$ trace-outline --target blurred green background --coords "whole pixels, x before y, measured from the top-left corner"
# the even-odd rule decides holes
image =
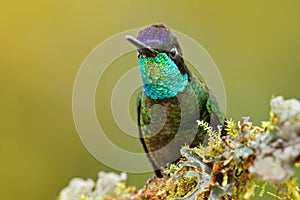
[[[66,186],[73,176],[96,178],[99,170],[114,171],[103,165],[91,156],[82,144],[75,129],[72,114],[72,88],[77,71],[84,59],[92,49],[102,41],[115,34],[125,30],[141,27],[153,23],[162,22],[172,28],[191,36],[206,49],[218,66],[224,80],[227,93],[227,115],[237,120],[244,116],[250,116],[255,123],[268,118],[269,100],[272,95],[283,95],[288,98],[294,97],[300,99],[299,85],[300,47],[300,1],[295,1],[223,1],[140,1],[97,1],[69,0],[61,1],[51,0],[40,1],[36,0],[20,1],[3,1],[1,5],[0,20],[1,24],[0,41],[1,46],[0,61],[0,85],[1,89],[0,108],[1,112],[0,125],[1,134],[0,145],[0,183],[1,199],[55,199],[62,188]],[[109,104],[109,93],[101,92],[101,81],[97,97],[97,112],[101,115],[101,108]],[[152,173],[145,174],[129,174],[129,183],[141,187]],[[128,70],[137,61],[134,52],[127,59],[129,63],[117,62],[120,68],[126,64]],[[132,146],[131,141],[123,140],[123,146]],[[117,79],[112,77],[106,84],[112,84]],[[115,140],[115,132],[111,131],[110,139]],[[112,123],[106,126],[114,130],[116,125]],[[114,67],[115,72],[110,75],[121,73]],[[136,149],[140,148],[137,142]]]

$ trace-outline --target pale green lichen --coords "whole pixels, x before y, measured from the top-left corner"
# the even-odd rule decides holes
[[[59,200],[101,200],[120,199],[124,199],[128,198],[137,192],[136,187],[126,187],[124,182],[127,177],[125,173],[118,175],[114,173],[99,172],[98,179],[95,183],[91,178],[86,180],[79,178],[74,178],[70,181],[69,185],[60,192]]]
[[[300,102],[293,99],[291,100],[285,100],[281,97],[276,97],[271,100],[272,117],[270,122],[272,122],[274,127],[274,131],[268,131],[257,136],[254,145],[256,158],[253,164],[250,168],[250,172],[258,176],[261,180],[273,183],[281,183],[286,180],[289,180],[294,174],[294,168],[295,164],[299,158],[300,152]],[[274,125],[273,121],[277,122]]]

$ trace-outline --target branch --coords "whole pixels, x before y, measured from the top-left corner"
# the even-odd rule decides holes
[[[138,191],[135,187],[126,187],[124,182],[127,177],[123,173],[119,176],[115,174],[100,172],[99,178],[96,184],[91,180],[73,179],[68,186],[60,192],[60,200],[72,200],[76,199],[85,200],[93,200],[100,199],[104,200],[117,199],[179,199],[183,200],[194,199],[206,199],[210,200],[227,199],[249,199],[254,196],[256,187],[259,182],[264,182],[258,195],[262,197],[268,184],[275,189],[276,195],[268,191],[266,193],[279,199],[300,199],[300,193],[295,174],[295,167],[300,165],[300,102],[294,99],[284,100],[281,96],[271,99],[270,106],[271,106],[270,117],[269,121],[263,121],[260,126],[255,126],[250,122],[248,117],[244,117],[237,123],[231,119],[226,122],[225,128],[226,134],[224,135],[221,129],[216,133],[207,123],[198,120],[198,125],[205,129],[209,138],[207,145],[192,148],[186,147],[181,148],[182,159],[176,164],[171,165],[166,169],[164,178],[160,178],[154,177],[148,181],[146,185]]]

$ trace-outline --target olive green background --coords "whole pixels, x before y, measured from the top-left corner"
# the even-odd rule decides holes
[[[218,66],[224,80],[227,94],[227,115],[237,120],[244,116],[250,116],[255,123],[268,118],[269,100],[272,95],[283,95],[288,98],[300,98],[299,86],[300,48],[300,2],[295,0],[287,1],[217,1],[122,1],[97,1],[69,0],[61,1],[51,0],[39,1],[35,0],[23,1],[1,1],[0,22],[1,26],[0,37],[1,50],[0,57],[0,109],[1,113],[0,122],[0,183],[1,199],[56,199],[61,189],[66,186],[71,178],[77,176],[85,178],[91,177],[95,179],[99,170],[114,171],[103,165],[91,156],[82,144],[75,129],[72,114],[72,90],[77,71],[84,59],[94,47],[107,38],[122,31],[160,22],[195,39],[206,49]],[[115,62],[99,85],[96,97],[98,118],[112,119],[109,108],[111,91],[110,90],[121,75],[137,64],[136,54],[132,53],[125,58]],[[104,127],[108,135],[116,144],[133,151],[141,151],[138,140],[120,139],[122,132],[117,129],[113,120]],[[152,174],[129,174],[129,184],[141,187]],[[131,111],[134,117],[134,110],[132,105]]]

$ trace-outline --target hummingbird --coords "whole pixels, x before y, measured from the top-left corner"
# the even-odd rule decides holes
[[[202,120],[208,123],[214,130],[218,131],[219,126],[224,126],[225,116],[217,102],[213,94],[204,82],[197,78],[187,66],[184,61],[182,50],[176,37],[170,29],[162,24],[153,24],[146,27],[139,32],[135,39],[132,35],[125,38],[137,48],[139,64],[140,74],[143,84],[143,88],[137,99],[137,121],[140,140],[147,155],[155,171],[156,177],[163,177],[162,169],[169,164],[175,163],[181,158],[180,151],[181,147],[186,145],[194,147],[207,141],[206,135],[206,131],[197,124],[197,120]]]

